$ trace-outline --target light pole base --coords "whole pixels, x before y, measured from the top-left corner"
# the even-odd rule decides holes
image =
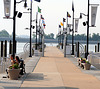
[[[31,55],[28,57],[33,57]]]

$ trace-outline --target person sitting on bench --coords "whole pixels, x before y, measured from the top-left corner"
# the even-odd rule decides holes
[[[24,69],[25,70],[24,64],[24,60],[18,58],[20,57],[16,56],[15,59],[16,59],[16,63],[19,64],[19,67],[22,68],[20,72],[20,73],[22,76],[24,71],[25,73]]]

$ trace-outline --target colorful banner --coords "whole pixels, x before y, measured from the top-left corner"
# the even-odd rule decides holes
[[[41,10],[38,6],[38,12],[41,13]]]
[[[70,16],[69,12],[67,12],[67,17],[71,18],[71,14]]]
[[[64,23],[60,22],[61,26],[63,26],[63,24]]]
[[[97,8],[99,6],[91,6],[91,26],[93,26],[94,28],[96,20]]]
[[[79,19],[75,19],[75,32],[78,32],[78,27]]]
[[[63,22],[66,22],[66,20],[67,19],[63,18]]]
[[[67,27],[67,34],[70,34],[70,27]]]
[[[42,0],[33,0],[39,2]]]
[[[70,32],[72,24],[68,24],[67,27],[67,34],[70,34]]]
[[[11,0],[4,0],[4,9],[5,17],[9,18],[10,16],[11,3]]]

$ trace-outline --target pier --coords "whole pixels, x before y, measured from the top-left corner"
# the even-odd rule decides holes
[[[32,58],[28,58],[26,61],[26,66],[27,64],[26,72],[28,69],[28,71],[24,77],[18,80],[14,80],[4,79],[1,78],[1,82],[0,84],[1,88],[0,89],[100,89],[100,78],[99,73],[100,75],[100,70],[93,68],[90,69],[92,70],[84,70],[80,68],[77,64],[77,58],[73,57],[75,56],[67,55],[65,59],[63,56],[63,52],[57,48],[55,47],[46,47],[44,55],[42,58],[40,52],[38,57],[33,56]]]
[[[96,0],[89,0],[85,1],[76,0],[78,1],[72,0],[2,0],[0,3],[1,8],[0,29],[0,84],[0,89],[100,89],[100,39],[99,30],[100,26],[99,24],[100,6],[100,2]],[[91,10],[91,15],[90,13]]]

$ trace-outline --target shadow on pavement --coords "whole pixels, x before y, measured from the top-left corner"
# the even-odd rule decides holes
[[[80,88],[68,87],[23,87],[19,88],[13,87],[8,87],[10,88],[5,87],[4,89],[78,89]]]
[[[42,74],[44,73],[30,73],[25,80],[28,81],[35,81],[44,80],[44,76],[46,76]]]
[[[79,88],[67,87],[26,87],[28,88],[23,87],[19,89],[79,89]]]

